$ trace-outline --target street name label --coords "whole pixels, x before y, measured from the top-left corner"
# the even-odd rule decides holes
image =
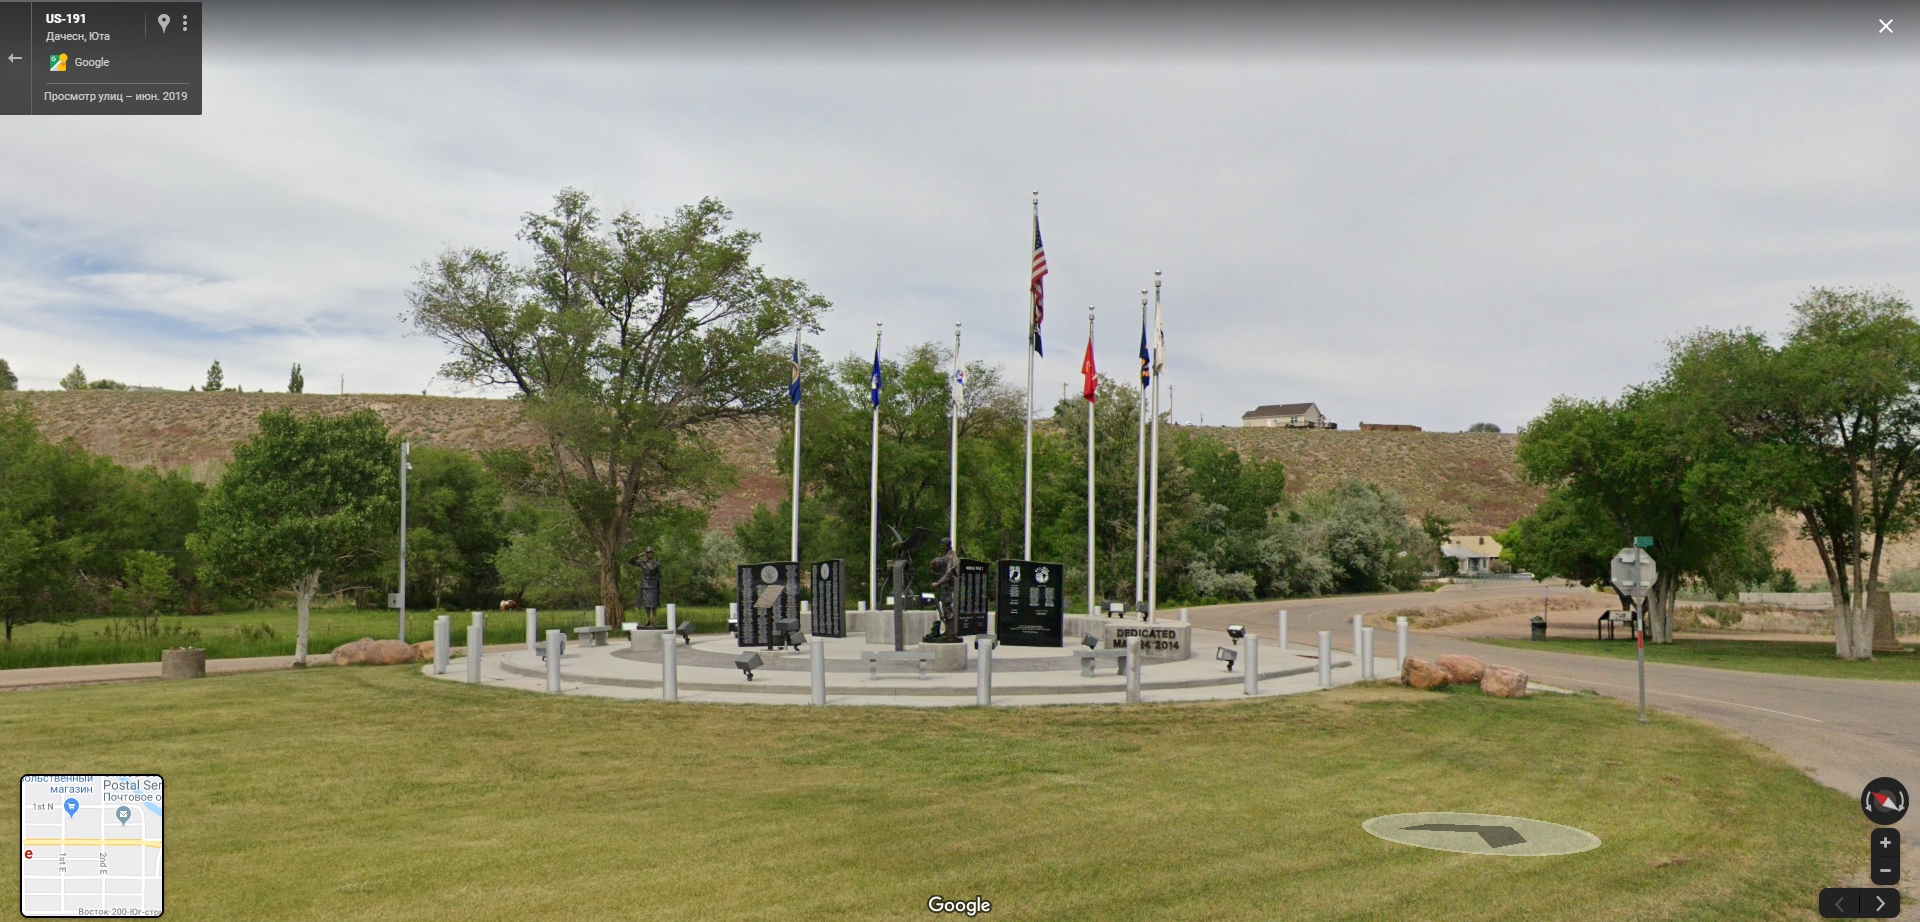
[[[163,913],[163,779],[158,775],[24,775],[20,782],[21,915],[28,917],[157,917]]]

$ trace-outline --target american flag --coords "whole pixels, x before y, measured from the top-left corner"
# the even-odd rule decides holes
[[[1036,354],[1044,355],[1041,338],[1041,326],[1044,319],[1044,289],[1043,280],[1048,270],[1036,211],[1034,218],[1034,233],[1031,271],[1030,294],[1032,305],[1031,334],[1032,345]]]

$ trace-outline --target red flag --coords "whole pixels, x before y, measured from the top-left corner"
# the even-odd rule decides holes
[[[1093,344],[1090,338],[1083,361],[1082,370],[1084,378],[1083,389],[1083,396],[1090,403],[1095,402],[1097,390],[1097,377],[1093,349]]]

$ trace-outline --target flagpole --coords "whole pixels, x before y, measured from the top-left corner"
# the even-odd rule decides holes
[[[1147,423],[1146,376],[1151,374],[1150,356],[1142,356],[1148,367],[1143,369],[1142,392],[1136,404],[1136,426],[1137,440],[1136,463],[1136,562],[1133,588],[1137,610],[1144,597],[1144,572],[1146,500],[1146,427]],[[1146,347],[1148,289],[1141,289],[1141,334],[1143,351]]]
[[[797,397],[794,401],[795,424],[792,481],[791,560],[799,562],[800,507],[801,475],[801,406]],[[801,340],[801,330],[796,326],[794,361],[795,382],[797,387],[799,371],[799,348]]]
[[[879,457],[878,446],[879,424],[879,389],[875,380],[872,397],[872,425],[870,481],[870,530],[869,553],[869,589],[867,607],[868,611],[877,611],[879,563],[877,559],[878,497],[878,467]],[[882,323],[876,323],[875,372],[877,377],[881,345]]]
[[[1095,460],[1095,421],[1096,401],[1090,395],[1087,400],[1088,423],[1087,434],[1088,465],[1087,496],[1088,506],[1087,575],[1089,614],[1096,617],[1099,613],[1097,601],[1095,567],[1095,505],[1096,501]],[[1091,359],[1094,337],[1094,306],[1089,305],[1089,356]],[[1088,381],[1088,387],[1097,387],[1097,378]]]
[[[1024,465],[1023,560],[1032,560],[1032,432],[1034,365],[1034,338],[1033,295],[1030,282],[1028,321],[1028,330],[1026,357],[1026,395]],[[1032,194],[1033,221],[1037,229],[1037,189]]]
[[[961,368],[961,324],[956,322],[954,334],[953,378],[950,379],[950,488],[949,511],[949,542],[957,555],[959,546],[957,539],[957,494],[958,472],[957,437],[961,394],[955,384],[960,381]]]
[[[1157,610],[1157,526],[1158,522],[1159,444],[1161,361],[1161,308],[1160,303],[1161,271],[1156,269],[1154,284],[1154,335],[1152,345],[1151,371],[1153,382],[1151,429],[1151,477],[1149,489],[1149,530],[1147,568],[1148,592],[1146,603],[1148,619],[1151,620]]]

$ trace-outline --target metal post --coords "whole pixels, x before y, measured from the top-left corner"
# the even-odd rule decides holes
[[[677,646],[673,641],[675,636],[670,632],[662,641],[662,659],[663,679],[662,683],[663,701],[678,701],[677,682]]]
[[[1635,603],[1635,620],[1636,658],[1638,678],[1639,702],[1639,711],[1638,722],[1643,724],[1648,722],[1646,703],[1646,696],[1644,648],[1644,618],[1645,598]]]
[[[1331,660],[1332,656],[1331,637],[1331,631],[1318,631],[1318,676],[1320,688],[1329,688],[1333,685]]]
[[[401,448],[399,485],[400,491],[398,589],[398,640],[407,641],[407,606],[406,599],[407,577],[407,534],[408,480],[410,443],[403,441]]]
[[[1361,615],[1354,615],[1352,621],[1352,652],[1357,659],[1360,655],[1361,651],[1362,635],[1363,628]]]
[[[558,694],[561,690],[561,652],[564,641],[564,633],[557,629],[549,629],[546,635],[546,654],[547,692]]]
[[[1183,607],[1180,611],[1180,617],[1181,623],[1189,623],[1189,614],[1187,608]]]
[[[442,615],[437,617],[434,623],[434,674],[445,674],[449,665],[450,655],[450,616]]]
[[[826,699],[825,641],[818,637],[813,637],[810,644],[810,669],[811,703],[817,705],[825,705]]]
[[[815,633],[811,617],[810,600],[802,600],[800,603],[800,622],[802,631],[806,636],[811,636]]]
[[[975,645],[977,652],[977,686],[976,703],[980,706],[992,706],[992,670],[993,650],[998,641],[994,634],[975,635]]]
[[[1395,669],[1396,675],[1404,675],[1404,663],[1408,656],[1409,624],[1407,616],[1396,617],[1397,651],[1395,663]]]
[[[525,629],[527,650],[530,654],[535,653],[538,642],[538,622],[537,609],[529,608],[526,612],[526,625]]]
[[[878,446],[879,424],[879,376],[882,323],[876,323],[876,338],[874,368],[875,380],[871,382],[870,401],[872,405],[870,479],[870,511],[869,556],[867,561],[868,595],[865,604],[867,610],[877,610],[879,569],[877,556],[878,500],[878,477],[879,459]]]
[[[481,658],[483,654],[484,642],[484,628],[477,623],[468,628],[468,636],[466,662],[467,681],[471,684],[479,684],[481,680]]]
[[[892,572],[894,595],[890,596],[893,607],[893,625],[894,649],[897,653],[903,650],[904,618],[905,597],[903,593],[906,577],[906,561],[897,559],[893,564]]]
[[[603,605],[595,605],[595,626],[599,627],[603,627],[607,626],[606,615],[606,607]]]
[[[1278,640],[1279,650],[1284,654],[1288,644],[1288,611],[1282,608],[1278,613]]]
[[[1139,642],[1138,636],[1128,636],[1127,641],[1127,658],[1126,703],[1141,703],[1141,672]]]
[[[1373,651],[1374,643],[1375,629],[1371,627],[1363,628],[1361,657],[1362,671],[1362,678],[1366,680],[1372,680],[1376,677]]]
[[[1250,696],[1258,694],[1259,658],[1259,640],[1257,635],[1248,634],[1245,639],[1244,693]]]
[[[667,627],[670,637],[676,633],[678,627],[676,603],[666,603]]]

